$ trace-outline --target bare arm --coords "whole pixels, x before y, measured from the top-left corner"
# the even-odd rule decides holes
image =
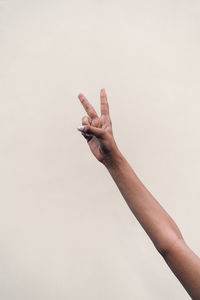
[[[82,122],[85,128],[80,128],[84,137],[86,138],[90,148],[95,157],[106,167],[119,189],[126,202],[133,213],[152,241],[158,251],[162,256],[172,271],[184,287],[193,300],[200,300],[200,259],[186,244],[180,231],[176,224],[173,220],[143,184],[137,176],[125,158],[119,150],[114,139],[112,129],[112,125],[109,114],[109,108],[105,91],[101,89],[101,117],[99,118],[95,110],[83,95],[79,93],[79,98],[89,116],[83,117]]]
[[[172,271],[193,299],[198,300],[200,299],[200,259],[186,244],[180,231],[176,224],[173,220],[141,182],[124,157],[119,153],[117,153],[111,164],[105,161],[105,165],[110,173],[131,210],[150,238],[158,251],[162,256]]]

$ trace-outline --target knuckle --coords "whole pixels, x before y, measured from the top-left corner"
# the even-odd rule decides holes
[[[84,131],[86,134],[89,130],[89,125],[85,125],[84,130]]]
[[[86,125],[90,124],[90,120],[88,116],[83,116],[82,119],[82,125]]]
[[[82,122],[86,121],[87,119],[87,117],[85,116],[82,117]]]
[[[97,118],[93,119],[91,125],[95,127],[98,127],[99,125],[99,120],[100,119]]]

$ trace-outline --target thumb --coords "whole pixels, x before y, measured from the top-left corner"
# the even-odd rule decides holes
[[[105,132],[105,130],[101,128],[94,127],[90,125],[83,125],[85,126],[80,126],[79,125],[78,130],[87,134],[91,134],[98,138],[102,138],[104,136]]]

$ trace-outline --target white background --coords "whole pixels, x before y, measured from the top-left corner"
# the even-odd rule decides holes
[[[187,243],[198,256],[200,252],[199,216],[200,146],[200,83],[200,1],[157,0],[91,1],[0,0],[0,8],[0,155],[0,296],[2,300],[62,300],[66,299],[75,300],[125,300],[150,300],[189,299],[189,296],[154,247],[151,241],[133,215],[108,172],[93,156],[85,140],[77,129],[85,112],[77,96],[81,91],[100,113],[100,89],[105,87],[108,97],[114,135],[119,148],[143,183],[177,223]]]

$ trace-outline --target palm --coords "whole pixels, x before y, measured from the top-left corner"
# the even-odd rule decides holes
[[[94,136],[93,136],[88,143],[91,150],[95,157],[100,161],[103,159],[103,155],[101,151],[101,146],[98,139]]]
[[[92,152],[97,159],[101,161],[102,160],[104,155],[108,149],[107,148],[108,145],[105,144],[105,141],[103,144],[99,139],[94,136],[92,136],[88,141],[89,146]],[[94,119],[91,123],[92,126],[100,128],[104,128],[108,133],[112,134],[112,128],[110,122],[110,120],[103,115],[99,118],[95,120]]]

